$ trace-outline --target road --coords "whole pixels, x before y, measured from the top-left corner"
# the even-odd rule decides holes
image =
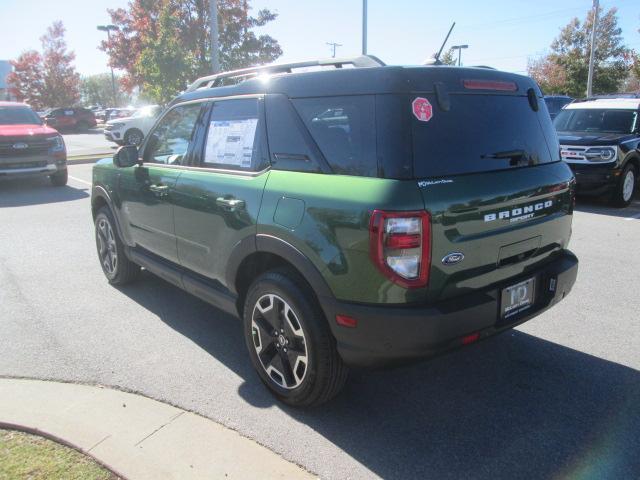
[[[312,410],[295,410],[276,403],[261,384],[249,363],[238,321],[147,273],[138,283],[122,288],[111,288],[104,279],[95,254],[89,201],[91,165],[71,166],[69,186],[55,189],[46,181],[0,182],[0,375],[51,379],[107,385],[143,394],[200,413],[242,433],[325,478],[457,479],[538,478],[640,478],[640,296],[638,290],[640,227],[640,200],[622,211],[597,203],[578,203],[571,246],[580,259],[580,272],[574,290],[560,305],[515,330],[438,359],[403,368],[353,373],[342,395],[328,405]]]
[[[107,141],[104,136],[102,128],[95,128],[82,133],[65,133],[63,136],[67,149],[68,157],[102,154],[115,152],[117,146],[115,143]]]

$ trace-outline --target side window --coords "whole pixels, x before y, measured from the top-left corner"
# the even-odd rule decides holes
[[[281,94],[272,94],[267,96],[266,105],[266,113],[268,137],[271,154],[271,163],[274,169],[291,171],[312,172],[322,172],[320,157],[322,156],[313,145],[313,141],[288,98]],[[324,171],[329,171],[328,167],[324,167]]]
[[[144,162],[167,164],[180,164],[185,156],[192,141],[195,125],[202,108],[202,103],[195,103],[178,106],[173,108],[160,120],[147,142],[144,153]]]
[[[245,171],[258,171],[264,168],[265,164],[262,152],[262,123],[259,112],[259,101],[256,97],[248,99],[220,100],[214,102],[213,104],[206,137],[204,155],[202,162],[203,167]]]
[[[293,103],[328,163],[336,174],[375,177],[377,173],[375,106],[375,98],[371,95],[354,96],[326,97],[295,99]]]

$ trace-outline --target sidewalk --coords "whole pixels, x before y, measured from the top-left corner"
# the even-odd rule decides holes
[[[68,444],[89,455],[112,470],[118,475],[131,480],[146,479],[310,479],[314,476],[253,441],[208,419],[145,397],[105,388],[63,383],[33,380],[6,379],[0,378],[0,428],[12,428],[40,434]]]

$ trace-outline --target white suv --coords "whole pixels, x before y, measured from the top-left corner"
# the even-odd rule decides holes
[[[107,140],[112,141],[120,145],[132,145],[139,146],[153,125],[156,119],[162,110],[159,105],[149,105],[136,110],[132,116],[123,118],[118,118],[107,122],[104,131],[105,136]]]

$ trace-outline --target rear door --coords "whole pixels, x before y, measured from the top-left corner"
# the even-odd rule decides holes
[[[249,98],[221,99],[215,101],[211,108],[210,116],[202,127],[203,139],[201,149],[194,153],[191,167],[182,173],[175,187],[175,225],[180,263],[192,271],[225,284],[225,271],[229,257],[238,243],[248,238],[252,239],[256,232],[256,223],[265,184],[268,177],[268,156],[265,137],[263,98],[250,96]]]
[[[432,109],[430,115],[425,116],[411,108],[414,164],[414,173],[427,209],[432,213],[433,242],[432,249],[431,295],[436,299],[443,299],[520,276],[526,277],[528,271],[566,247],[570,236],[572,205],[572,173],[560,160],[558,142],[542,98],[518,87],[509,81],[477,81],[469,88],[456,92],[452,86],[445,103],[434,94],[418,93],[410,95],[407,107],[415,105],[416,99],[425,99]]]
[[[177,263],[178,259],[174,223],[175,186],[194,141],[195,126],[203,108],[203,103],[192,103],[175,106],[160,120],[144,145],[143,156],[144,164],[120,170],[119,193],[131,238],[140,247],[173,262]]]

